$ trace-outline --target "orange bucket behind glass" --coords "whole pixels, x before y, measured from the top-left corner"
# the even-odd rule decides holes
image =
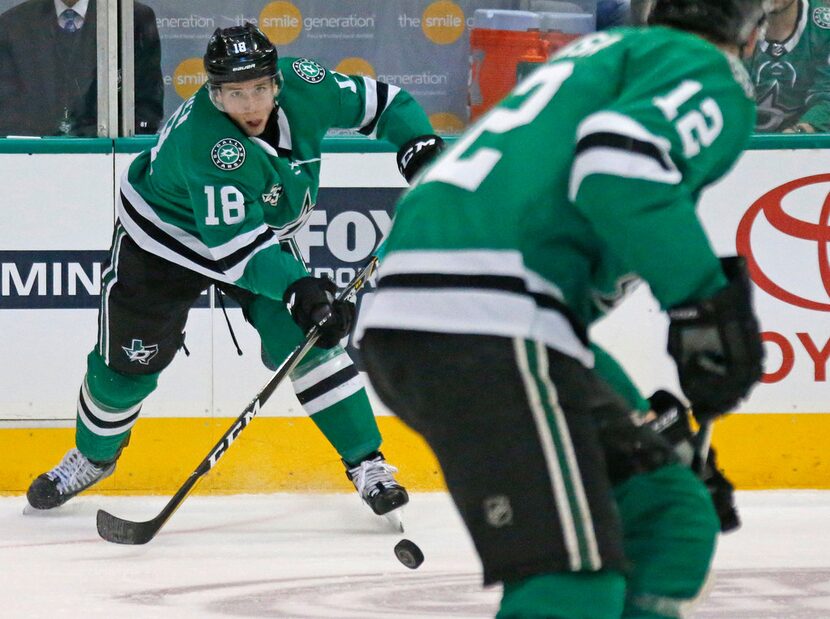
[[[479,9],[476,13],[476,20],[486,21],[491,13],[500,13],[490,20],[493,24],[509,23],[511,16],[507,13],[515,13],[517,18],[511,21],[517,24],[534,24],[537,28],[516,30],[474,27],[470,34],[470,52],[469,101],[470,120],[474,121],[507,95],[515,85],[518,62],[541,62],[545,61],[544,45],[538,29],[539,17],[531,13],[533,19],[528,21],[526,12],[491,11],[485,12]]]

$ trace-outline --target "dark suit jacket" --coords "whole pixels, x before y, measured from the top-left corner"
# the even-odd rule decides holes
[[[76,33],[64,33],[58,25],[53,0],[28,0],[0,15],[0,135],[59,135],[67,132],[71,135],[94,136],[97,132],[97,88],[96,1],[90,0],[83,27]],[[135,112],[137,133],[156,133],[163,114],[163,84],[160,63],[160,42],[153,9],[136,2],[134,12],[135,56]]]

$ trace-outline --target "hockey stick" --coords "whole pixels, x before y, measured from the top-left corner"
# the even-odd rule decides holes
[[[699,477],[703,473],[708,457],[711,445],[713,426],[713,421],[706,421],[701,424],[694,440],[694,447],[693,470]]]
[[[134,545],[146,544],[154,537],[182,503],[199,480],[210,471],[256,415],[280,384],[295,368],[319,338],[320,323],[309,330],[304,341],[295,348],[277,369],[265,385],[249,403],[235,421],[155,518],[147,521],[139,522],[122,519],[103,510],[97,511],[97,529],[100,536],[107,541],[116,543]],[[338,300],[343,300],[361,289],[374,272],[377,264],[377,257],[372,258],[338,296]]]

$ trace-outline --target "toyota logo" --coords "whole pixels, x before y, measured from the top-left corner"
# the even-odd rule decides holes
[[[787,196],[810,186],[830,183],[830,174],[821,174],[788,182],[766,193],[750,206],[738,226],[736,241],[738,253],[746,257],[752,280],[768,294],[790,305],[818,311],[830,311],[830,255],[828,251],[830,240],[830,186],[821,192],[821,199],[789,200],[790,211],[797,210],[806,217],[801,219],[784,210],[783,203]],[[818,261],[818,282],[805,291],[804,281],[809,280],[810,272]],[[809,258],[809,266],[806,262],[797,270],[784,268],[787,261],[800,261],[806,254]],[[815,195],[819,188],[804,193],[804,197]],[[778,256],[771,256],[772,252],[763,249],[773,247]],[[810,209],[815,213],[810,217]]]

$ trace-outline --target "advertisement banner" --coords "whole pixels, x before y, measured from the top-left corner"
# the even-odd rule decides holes
[[[475,10],[479,8],[516,9],[520,3],[516,0],[400,0],[390,2],[367,0],[332,2],[328,0],[301,0],[266,2],[259,0],[209,0],[166,2],[147,0],[155,12],[162,46],[162,71],[165,83],[165,114],[169,114],[207,79],[201,65],[208,39],[214,30],[251,22],[260,27],[276,45],[281,56],[309,57],[340,73],[365,75],[405,89],[422,104],[439,132],[454,133],[465,127],[467,120],[467,90],[469,66],[469,32]]]
[[[828,247],[830,236],[830,175],[827,171],[827,151],[811,150],[747,151],[730,174],[703,193],[699,211],[713,247],[720,256],[740,254],[747,257],[754,286],[754,303],[761,323],[766,354],[764,378],[739,410],[745,412],[809,413],[827,411],[827,366],[830,353],[830,266]],[[593,330],[593,336],[619,358],[647,394],[659,387],[678,388],[674,364],[665,351],[667,321],[644,286]]]
[[[7,188],[16,203],[29,205],[0,229],[0,328],[4,353],[0,358],[0,374],[7,403],[3,413],[14,418],[70,418],[86,354],[94,342],[102,265],[111,234],[113,201],[112,157],[77,155],[4,156],[15,173]],[[830,176],[824,164],[828,151],[816,150],[747,151],[732,172],[702,195],[700,214],[714,249],[720,255],[742,254],[747,257],[755,287],[755,303],[763,331],[766,354],[764,379],[739,410],[746,413],[827,413],[826,394],[830,353],[830,225]],[[374,251],[391,225],[394,203],[404,184],[396,169],[393,153],[325,153],[319,203],[295,241],[314,275],[327,274],[343,286]],[[203,310],[212,305],[206,295],[191,314],[187,341],[193,357],[178,360],[167,371],[148,415],[230,414],[239,403],[241,393],[254,392],[269,375],[259,360],[259,338],[235,307],[228,314],[245,355],[239,358],[220,313]],[[678,389],[674,364],[665,351],[667,320],[643,285],[592,330],[592,336],[618,358],[646,394],[658,388]],[[60,177],[72,172],[75,189],[51,196],[40,179]],[[302,414],[289,390],[277,414]],[[114,166],[116,178],[134,155],[116,154]],[[40,377],[49,375],[50,390],[39,389]],[[54,208],[62,208],[61,225],[54,224]],[[181,384],[189,384],[193,393],[183,398]]]

